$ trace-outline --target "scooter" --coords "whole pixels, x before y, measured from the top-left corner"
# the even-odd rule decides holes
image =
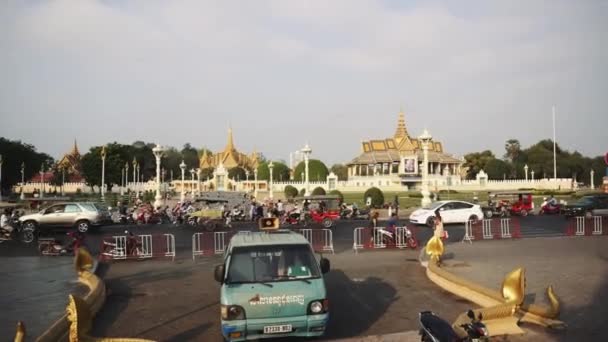
[[[34,241],[36,237],[35,229],[32,228],[22,227],[19,222],[14,222],[10,225],[13,227],[12,232],[6,229],[0,228],[0,243],[7,241],[19,240],[24,243],[30,243]]]
[[[554,205],[551,204],[545,199],[541,206],[539,213],[539,215],[550,214],[560,214],[561,212],[561,206],[559,203]]]
[[[450,342],[454,341],[459,342],[484,342],[489,341],[489,334],[485,324],[482,323],[482,317],[481,312],[476,319],[473,310],[468,310],[467,315],[471,321],[470,323],[462,324],[461,326],[468,335],[464,337],[459,337],[450,324],[446,321],[430,311],[424,311],[419,313],[419,321],[421,328],[419,332],[422,342]]]
[[[390,245],[394,246],[397,245],[396,234],[385,228],[381,227],[378,227],[373,230],[371,241],[374,245]],[[399,238],[405,239],[405,243],[408,248],[417,249],[418,243],[414,238],[412,233],[410,229],[406,227],[403,227],[405,234]]]
[[[52,238],[40,238],[38,244],[39,252],[43,255],[48,256],[71,255],[80,247],[83,245],[84,239],[84,235],[77,231],[67,233],[68,238],[69,236],[70,241],[65,245],[60,241],[56,239]]]
[[[308,226],[310,222],[310,214],[306,214],[302,215],[301,213],[290,211],[283,214],[280,219],[280,225],[282,226],[297,225],[301,225],[304,227]]]

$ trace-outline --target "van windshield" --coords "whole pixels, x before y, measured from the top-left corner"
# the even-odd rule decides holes
[[[321,277],[315,258],[308,245],[300,244],[302,245],[275,245],[244,247],[238,247],[233,249],[230,257],[230,263],[226,280],[228,284],[284,281],[298,280]]]

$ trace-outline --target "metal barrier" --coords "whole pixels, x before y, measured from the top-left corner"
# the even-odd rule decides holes
[[[397,249],[411,248],[415,249],[418,244],[415,238],[412,230],[404,226],[402,227],[396,227],[393,238],[387,243],[384,235],[380,230],[380,228],[373,228],[359,227],[354,229],[353,234],[353,249],[356,253],[362,249],[376,249],[399,248]]]
[[[472,240],[507,239],[512,238],[521,238],[521,230],[519,220],[515,218],[496,218],[494,219],[486,219],[475,222],[471,221],[465,222],[465,235],[462,241],[468,241],[472,244]]]
[[[602,224],[603,218],[599,216],[594,216],[593,219],[594,225],[593,223],[593,228],[592,235],[602,235],[603,233],[603,228]]]
[[[138,259],[147,259],[157,257],[171,257],[173,261],[176,255],[175,248],[175,239],[173,234],[161,234],[157,235],[147,234],[135,235],[135,240],[130,247],[128,237],[125,235],[111,237],[102,239],[99,257],[102,260],[115,260]]]
[[[608,232],[603,230],[603,226],[604,220],[608,220],[608,217],[596,216],[588,217],[582,216],[572,217],[566,231],[566,235],[571,236],[583,236],[604,235]]]
[[[581,216],[580,217],[576,217],[576,228],[575,235],[580,236],[584,236],[585,234],[585,217]]]
[[[319,252],[329,252],[334,253],[333,238],[333,232],[329,229],[297,229],[292,231],[294,231],[299,233],[305,237],[309,242],[312,246],[314,251]]]
[[[463,242],[467,241],[471,244],[472,244],[472,240],[476,239],[475,238],[473,234],[473,227],[474,221],[470,220],[469,220],[465,222],[465,234],[461,242]]]
[[[500,237],[503,238],[511,238],[512,236],[510,230],[510,223],[511,219],[509,218],[501,218],[500,221],[501,234]]]
[[[494,237],[492,234],[492,219],[485,219],[482,221],[482,225],[483,239],[493,239]]]

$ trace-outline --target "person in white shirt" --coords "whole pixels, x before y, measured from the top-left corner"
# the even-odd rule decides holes
[[[8,238],[13,230],[13,228],[9,223],[9,217],[8,210],[4,210],[0,218],[0,227],[3,231],[4,235]]]
[[[277,209],[280,214],[284,211],[284,207],[282,201],[280,200],[278,200],[277,205]]]

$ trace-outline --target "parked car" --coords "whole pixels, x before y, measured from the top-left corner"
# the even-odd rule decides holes
[[[72,227],[76,228],[79,232],[84,233],[94,226],[99,226],[113,223],[108,209],[99,204],[88,202],[65,202],[51,205],[37,213],[21,216],[19,219],[20,224],[25,228],[31,228],[39,232],[43,229],[62,228],[68,228]]]
[[[431,227],[434,225],[435,211],[439,210],[444,223],[464,223],[470,220],[476,221],[483,218],[483,213],[480,205],[462,201],[438,201],[433,203],[427,208],[416,209],[409,217],[410,222],[417,224],[425,224]]]
[[[591,217],[592,216],[608,216],[608,195],[604,194],[600,194],[596,195],[592,195],[584,196],[576,202],[570,205],[563,206],[563,213],[566,217],[581,216]]]

